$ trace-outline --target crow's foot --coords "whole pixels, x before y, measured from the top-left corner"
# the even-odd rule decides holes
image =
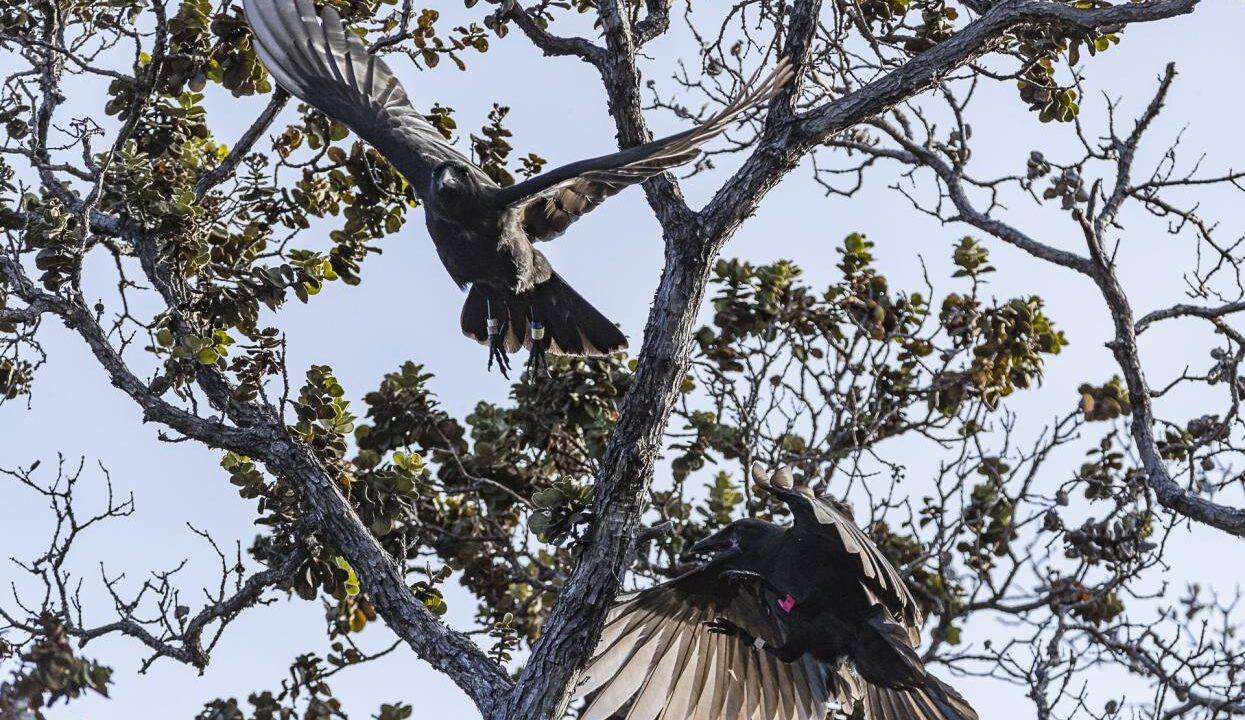
[[[711,621],[705,621],[703,624],[709,632],[730,637],[738,637],[744,644],[753,646],[753,648],[759,650],[763,648],[765,644],[763,641],[758,642],[757,638],[746,631],[724,616],[719,616]]]
[[[530,335],[531,339],[529,359],[527,365],[530,375],[534,376],[539,373],[549,374],[545,337],[545,329],[542,323],[534,320],[530,323]]]
[[[763,575],[756,572],[743,570],[729,570],[721,572],[721,577],[727,581],[731,585],[736,587],[751,583],[759,583],[763,585],[768,584]]]
[[[510,362],[504,346],[504,339],[506,327],[506,322],[488,318],[488,337],[489,355],[488,368],[491,372],[495,360],[504,378],[509,379]]]
[[[721,577],[732,587],[739,589],[750,588],[755,600],[767,616],[771,614],[771,608],[765,600],[763,593],[767,589],[778,593],[764,576],[756,572],[743,570],[728,570],[721,573]]]
[[[717,616],[714,620],[702,622],[709,632],[729,636],[733,636],[741,632],[740,628],[734,623],[724,616]]]

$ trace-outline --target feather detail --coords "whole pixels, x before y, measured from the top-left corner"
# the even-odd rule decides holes
[[[575,696],[590,700],[580,720],[605,720],[626,709],[626,720],[718,720],[722,718],[752,718],[768,720],[823,720],[829,694],[828,675],[823,664],[806,657],[789,664],[743,643],[739,637],[710,633],[703,624],[725,613],[752,635],[780,644],[782,632],[756,608],[752,598],[737,597],[726,605],[686,593],[668,583],[619,599],[611,610],[596,653],[584,672]]]
[[[442,162],[453,161],[469,168],[485,183],[492,186],[492,181],[447,142],[437,129],[413,108],[404,87],[383,60],[370,52],[360,38],[346,28],[335,7],[327,4],[318,18],[311,0],[244,0],[243,8],[254,37],[254,47],[264,65],[276,82],[290,93],[347,126],[381,152],[401,172],[420,197],[427,200],[433,169]]]
[[[745,85],[743,91],[717,113],[695,128],[615,153],[562,166],[500,191],[499,196],[504,204],[511,206],[531,241],[543,241],[558,237],[574,222],[626,187],[640,183],[656,175],[689,162],[700,156],[700,146],[724,131],[741,116],[773,99],[789,82],[794,72],[789,59],[783,57],[765,79],[758,81],[759,71]]]

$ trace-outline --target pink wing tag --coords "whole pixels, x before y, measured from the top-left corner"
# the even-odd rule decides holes
[[[795,598],[789,593],[784,597],[779,599],[778,603],[782,610],[789,614],[796,604]]]

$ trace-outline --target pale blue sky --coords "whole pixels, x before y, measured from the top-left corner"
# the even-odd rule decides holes
[[[136,494],[137,514],[87,536],[70,564],[88,579],[85,598],[99,600],[99,563],[138,582],[143,573],[193,558],[181,580],[185,598],[198,607],[196,588],[216,582],[214,561],[185,523],[246,545],[255,533],[251,503],[240,500],[217,466],[219,455],[190,444],[161,444],[130,401],[111,387],[76,337],[49,321],[43,335],[52,360],[39,374],[30,411],[13,402],[0,408],[0,467],[42,460],[49,471],[58,451],[108,466],[117,489]],[[509,384],[486,371],[483,349],[459,337],[456,320],[463,297],[444,273],[418,217],[364,265],[362,287],[331,286],[309,305],[290,304],[279,321],[289,334],[291,374],[297,377],[312,363],[330,364],[355,402],[405,359],[421,363],[438,376],[431,384],[448,410],[462,417],[481,398],[504,403]],[[1193,17],[1128,30],[1121,45],[1088,64],[1090,92],[1082,104],[1092,135],[1102,114],[1101,92],[1125,97],[1123,117],[1131,117],[1149,98],[1165,62],[1175,59],[1180,74],[1164,114],[1153,131],[1149,162],[1182,127],[1188,160],[1205,151],[1211,171],[1245,164],[1238,137],[1242,109],[1235,77],[1245,58],[1238,35],[1245,22],[1245,4],[1206,0]],[[508,120],[518,152],[536,151],[557,165],[614,148],[614,134],[594,71],[575,59],[545,59],[516,31],[483,57],[469,56],[469,81],[448,66],[425,74],[395,63],[417,103],[453,106],[461,129],[480,127],[493,101],[513,106]],[[879,170],[873,188],[850,200],[825,198],[804,167],[774,190],[725,251],[759,263],[791,257],[820,285],[837,277],[835,247],[851,230],[867,233],[894,287],[915,287],[920,281],[919,254],[939,289],[952,289],[945,270],[952,243],[966,228],[942,227],[907,209],[904,199],[885,188],[894,174]],[[50,714],[58,720],[193,716],[206,699],[277,687],[295,654],[326,649],[318,603],[284,602],[249,611],[229,629],[204,676],[171,661],[160,661],[145,677],[135,677],[140,647],[126,638],[93,643],[87,653],[115,667],[113,700],[87,699]],[[608,316],[618,321],[637,348],[661,263],[661,239],[641,192],[633,189],[612,200],[544,249],[560,272]],[[1012,403],[1030,437],[1075,401],[1074,387],[1083,379],[1105,380],[1115,370],[1103,345],[1109,322],[1090,283],[986,240],[999,269],[988,291],[1003,296],[1041,294],[1073,345],[1048,365],[1045,385]],[[353,717],[367,717],[383,702],[402,700],[415,704],[421,717],[472,717],[471,704],[451,683],[405,650],[331,682]],[[1011,87],[987,89],[973,114],[975,152],[986,166],[1021,172],[1030,149],[1070,147],[1068,126],[1040,126],[1020,108]],[[1171,241],[1150,225],[1127,238],[1122,263],[1138,314],[1180,299],[1180,263],[1172,270]],[[1228,591],[1245,581],[1245,569],[1221,562],[1241,549],[1217,531],[1195,528],[1173,539],[1171,581],[1177,586],[1214,568]],[[1188,363],[1202,363],[1211,344],[1201,327],[1148,333],[1142,343],[1153,384],[1161,384]],[[48,518],[30,493],[0,484],[0,503],[8,512],[2,555],[30,556],[45,536]],[[983,681],[958,681],[983,718],[1014,717],[1024,689]],[[1045,242],[1079,251],[1078,239],[1064,219],[1028,206],[1018,206],[1007,216]],[[264,101],[212,96],[213,127],[218,138],[231,143]],[[676,61],[693,55],[677,38],[654,45],[643,65],[647,76],[666,81]],[[684,183],[693,206],[700,206],[741,158],[719,158],[719,171]],[[1223,220],[1225,236],[1241,236],[1237,198],[1210,192],[1207,215]],[[98,113],[98,82],[72,86],[61,117]],[[1188,396],[1160,408],[1179,418],[1209,412]],[[439,3],[446,28],[468,18],[460,3]],[[462,626],[471,619],[469,604],[451,599],[450,621]],[[667,114],[649,115],[657,133],[683,127]],[[321,328],[345,328],[352,342],[326,343]],[[112,281],[106,267],[92,268],[102,296]],[[388,642],[387,633],[377,628],[364,636],[375,647]],[[909,472],[913,492],[921,492],[919,462]],[[88,468],[88,489],[98,493],[100,474]],[[436,309],[412,317],[407,304]],[[1067,455],[1065,468],[1073,467],[1082,450]],[[13,569],[4,565],[0,577],[6,587]],[[107,621],[106,607],[94,619]]]

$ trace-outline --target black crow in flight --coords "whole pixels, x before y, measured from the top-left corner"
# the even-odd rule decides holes
[[[734,118],[772,98],[792,76],[785,58],[765,80],[753,84],[723,110],[696,128],[619,152],[566,165],[508,187],[500,187],[449,143],[412,105],[404,89],[385,62],[368,51],[360,37],[345,27],[336,9],[326,4],[318,18],[311,0],[244,0],[243,7],[253,32],[255,50],[276,81],[290,93],[346,125],[385,156],[406,179],[425,206],[426,225],[444,265],[459,287],[471,287],[460,317],[464,334],[490,346],[489,367],[496,358],[504,374],[508,365],[506,354],[528,347],[534,361],[542,361],[546,352],[573,355],[606,354],[628,345],[621,331],[566,283],[532,244],[560,236],[570,224],[624,188],[696,158],[701,144],[725,130]]]
[[[830,702],[838,701],[845,715],[860,707],[866,720],[976,720],[977,715],[959,694],[926,671],[917,652],[922,614],[900,577],[874,544],[831,499],[816,497],[808,487],[794,485],[790,471],[782,469],[769,478],[754,466],[755,481],[785,502],[795,518],[789,529],[757,519],[738,520],[690,548],[689,557],[703,559],[702,565],[674,580],[621,598],[610,612],[597,651],[584,673],[576,694],[591,701],[579,720],[604,720],[617,717],[632,720],[824,720]]]

